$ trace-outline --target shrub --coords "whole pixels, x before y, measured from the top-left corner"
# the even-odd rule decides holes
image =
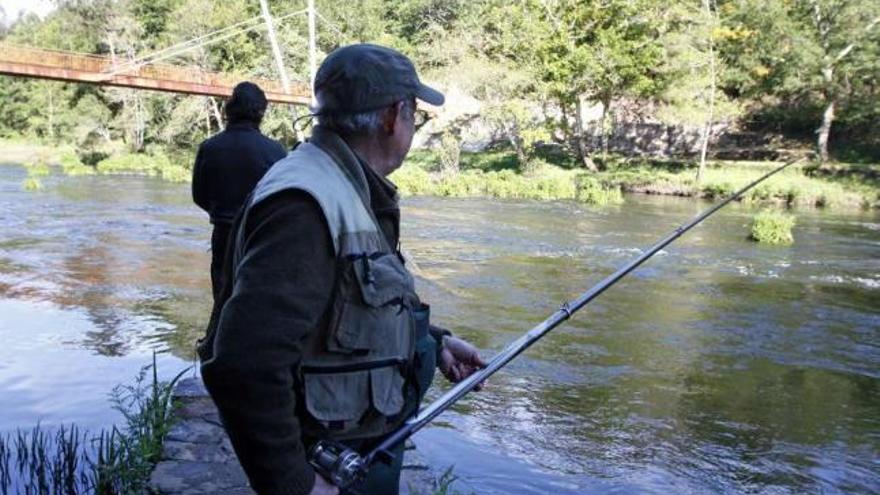
[[[51,171],[48,166],[45,162],[40,161],[35,163],[27,163],[24,165],[28,172],[28,177],[44,177],[49,176]]]
[[[792,229],[795,224],[795,220],[794,216],[772,211],[765,211],[758,214],[753,220],[750,238],[756,242],[774,245],[789,245],[793,243]]]
[[[702,188],[702,194],[708,198],[713,199],[727,198],[737,190],[735,186],[729,182],[722,182],[720,183],[715,183],[705,184]]]
[[[485,192],[485,187],[484,174],[476,171],[467,171],[454,176],[446,176],[442,177],[437,185],[436,194],[441,196],[456,197],[469,197],[482,196]]]
[[[64,174],[69,176],[92,175],[96,173],[95,168],[84,164],[73,149],[64,149],[61,154],[59,161]]]
[[[154,158],[150,155],[142,154],[130,153],[128,154],[121,154],[112,156],[102,160],[96,166],[98,172],[102,174],[129,174],[155,176],[158,172]]]
[[[439,152],[439,159],[441,166],[442,173],[454,175],[459,173],[460,169],[460,165],[461,151],[459,138],[452,132],[448,130],[442,134]]]
[[[22,186],[24,190],[32,192],[39,191],[43,189],[43,185],[39,178],[35,177],[28,177],[23,181]]]
[[[433,190],[433,185],[431,181],[429,173],[419,166],[415,165],[405,165],[393,173],[390,177],[397,187],[400,194],[407,196],[432,194]]]
[[[623,202],[623,196],[619,186],[610,186],[604,185],[597,179],[586,174],[582,174],[576,178],[576,199],[581,202],[596,205],[600,205],[619,204]]]
[[[191,181],[191,171],[184,167],[176,165],[171,165],[160,170],[160,177],[164,180],[182,183]]]

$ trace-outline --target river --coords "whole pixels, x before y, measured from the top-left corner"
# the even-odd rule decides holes
[[[733,204],[655,257],[495,376],[485,391],[471,396],[414,438],[418,446],[437,469],[454,466],[457,491],[481,494],[704,493],[880,493],[880,213],[798,210],[794,247],[766,247],[747,241],[748,225],[757,207]],[[210,228],[204,215],[189,202],[189,187],[141,177],[46,177],[43,192],[23,192],[24,168],[9,165],[0,171],[0,434],[40,423],[45,427],[74,423],[94,431],[120,420],[107,395],[117,383],[129,383],[157,350],[160,374],[169,378],[192,363],[193,345],[208,317],[210,294],[208,273]],[[403,245],[417,260],[420,292],[433,307],[436,322],[469,339],[490,356],[532,326],[709,204],[691,199],[629,195],[622,206],[595,208],[573,203],[412,198],[403,200]]]

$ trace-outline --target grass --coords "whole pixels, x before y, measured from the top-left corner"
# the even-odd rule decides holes
[[[753,220],[750,238],[759,243],[774,245],[791,245],[794,241],[792,230],[795,224],[795,220],[794,216],[772,211],[765,211],[758,214]]]
[[[156,176],[171,182],[186,182],[190,180],[191,173],[188,168],[175,164],[164,154],[127,153],[112,156],[99,161],[95,167],[98,174],[122,174]]]
[[[485,197],[506,199],[561,200],[574,200],[589,204],[617,204],[624,200],[619,188],[594,180],[583,171],[567,170],[542,162],[530,174],[521,174],[508,167],[506,157],[497,155],[502,160],[494,161],[485,156],[462,155],[462,172],[453,175],[433,170],[431,161],[425,159],[426,154],[421,153],[390,177],[403,195],[411,196],[426,195],[446,197]]]
[[[74,426],[62,426],[50,432],[43,429],[39,424],[27,431],[18,431],[0,437],[0,495],[25,493],[78,495],[83,494],[109,495],[114,494],[143,493],[153,466],[161,456],[163,438],[171,426],[171,391],[186,369],[168,382],[159,381],[156,368],[156,359],[154,354],[153,364],[142,369],[133,385],[117,386],[111,394],[114,407],[121,412],[125,420],[121,428],[116,426],[93,435]]]
[[[726,197],[780,164],[773,162],[714,162],[709,164],[699,185],[695,182],[696,164],[687,161],[635,159],[612,156],[602,162],[606,169],[597,173],[587,173],[567,156],[544,155],[533,173],[523,173],[518,170],[515,154],[507,151],[495,151],[479,153],[462,153],[460,174],[445,174],[440,169],[438,157],[431,151],[417,150],[410,154],[405,165],[391,177],[404,195],[428,195],[458,197],[481,197],[548,200],[571,199],[595,205],[616,204],[623,201],[622,193],[640,193],[699,197],[712,199]],[[745,195],[743,202],[792,207],[865,208],[880,206],[880,167],[869,165],[842,164],[819,166],[814,164],[793,167],[769,179]]]
[[[36,177],[27,177],[22,183],[22,187],[25,191],[32,192],[41,191],[44,187],[40,179]]]
[[[409,492],[418,495],[464,495],[459,490],[454,490],[453,485],[458,478],[453,472],[454,466],[449,466],[439,478],[435,478],[432,483],[430,494],[424,494],[416,487],[409,485]]]
[[[538,152],[528,172],[521,171],[514,152],[506,150],[495,150],[476,153],[461,152],[458,172],[443,169],[440,152],[431,150],[412,150],[403,167],[391,176],[403,195],[428,195],[448,197],[483,197],[504,199],[573,200],[596,205],[618,204],[623,201],[623,193],[641,193],[716,198],[727,196],[778,164],[771,162],[710,162],[699,185],[695,183],[696,165],[693,161],[628,158],[612,155],[607,158],[595,157],[606,169],[598,173],[588,173],[568,153]],[[794,207],[865,208],[880,207],[880,168],[876,164],[811,164],[794,167],[770,179],[747,194],[742,201],[753,203]],[[156,149],[148,153],[123,153],[101,159],[95,166],[84,164],[72,147],[66,146],[53,151],[66,175],[107,174],[131,174],[151,176],[174,182],[191,181],[191,152],[181,151],[170,155]],[[22,186],[35,192],[43,187],[38,175],[30,175]],[[47,149],[31,146],[26,150],[41,163],[46,163]],[[0,145],[23,146],[16,142],[5,142]]]
[[[772,163],[727,162],[715,163],[706,169],[703,179],[699,185],[695,183],[695,168],[683,166],[677,169],[644,161],[635,161],[617,165],[596,176],[605,183],[617,185],[627,192],[634,192],[701,197],[712,199],[726,197],[779,164]],[[811,174],[812,166],[794,166],[769,179],[744,195],[743,201],[762,204],[778,204],[793,207],[867,208],[880,205],[880,187],[867,183],[849,184],[821,179]]]
[[[41,178],[50,175],[50,169],[43,160],[37,160],[39,161],[25,163],[24,166],[28,172],[28,176],[22,183],[22,187],[25,191],[34,192],[43,190],[44,187]]]

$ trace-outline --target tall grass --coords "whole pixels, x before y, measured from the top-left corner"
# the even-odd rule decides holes
[[[43,188],[42,178],[50,175],[50,170],[44,157],[38,157],[37,161],[25,163],[24,166],[28,173],[27,178],[23,181],[22,186],[25,191],[33,192],[42,190]]]
[[[465,495],[461,492],[454,489],[453,485],[458,478],[453,471],[455,466],[449,466],[442,474],[440,477],[433,477],[429,488],[430,492],[424,492],[417,487],[412,485],[408,486],[409,492],[416,495]]]
[[[624,163],[596,175],[598,179],[608,184],[616,185],[628,192],[719,198],[727,196],[759,177],[778,164],[772,163],[765,165],[729,163],[716,164],[707,169],[700,184],[696,184],[694,170],[686,166],[672,167],[654,163],[633,161],[629,163]],[[809,166],[791,168],[769,179],[746,194],[742,201],[761,204],[777,204],[794,207],[866,208],[878,204],[880,189],[869,184],[854,185],[820,179],[812,174]]]
[[[167,155],[160,153],[150,154],[136,153],[114,155],[97,162],[96,171],[101,174],[125,174],[155,176],[171,182],[188,182],[191,178],[191,172],[188,168],[172,162]]]
[[[623,198],[619,187],[593,180],[583,172],[567,170],[545,164],[525,175],[508,169],[484,171],[477,169],[466,170],[456,174],[430,172],[419,166],[408,165],[395,172],[391,177],[402,195],[425,195],[449,197],[483,197],[507,199],[562,200],[576,200],[584,203],[601,205],[621,203]]]
[[[751,230],[750,239],[760,243],[775,245],[791,245],[794,241],[792,230],[795,224],[795,220],[794,216],[784,214],[772,211],[765,211],[758,214],[753,220]]]
[[[144,367],[137,376],[133,385],[119,385],[110,393],[114,408],[123,414],[124,424],[92,434],[81,430],[75,425],[59,427],[49,432],[38,424],[30,430],[20,430],[0,436],[0,495],[48,495],[52,494],[81,495],[87,494],[111,495],[143,492],[153,466],[161,455],[163,439],[171,425],[171,394],[176,383],[187,370],[183,371],[168,382],[158,380],[155,354],[152,365]]]

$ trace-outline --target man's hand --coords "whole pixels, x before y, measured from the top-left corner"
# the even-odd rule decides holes
[[[484,368],[486,364],[479,355],[477,349],[469,343],[456,337],[449,336],[444,338],[444,345],[440,357],[439,367],[441,371],[448,380],[454,383],[460,382],[478,370]],[[481,382],[474,390],[480,390],[483,384]]]
[[[339,489],[324,478],[324,477],[317,473],[315,473],[315,483],[313,488],[310,493],[310,495],[339,495]]]

